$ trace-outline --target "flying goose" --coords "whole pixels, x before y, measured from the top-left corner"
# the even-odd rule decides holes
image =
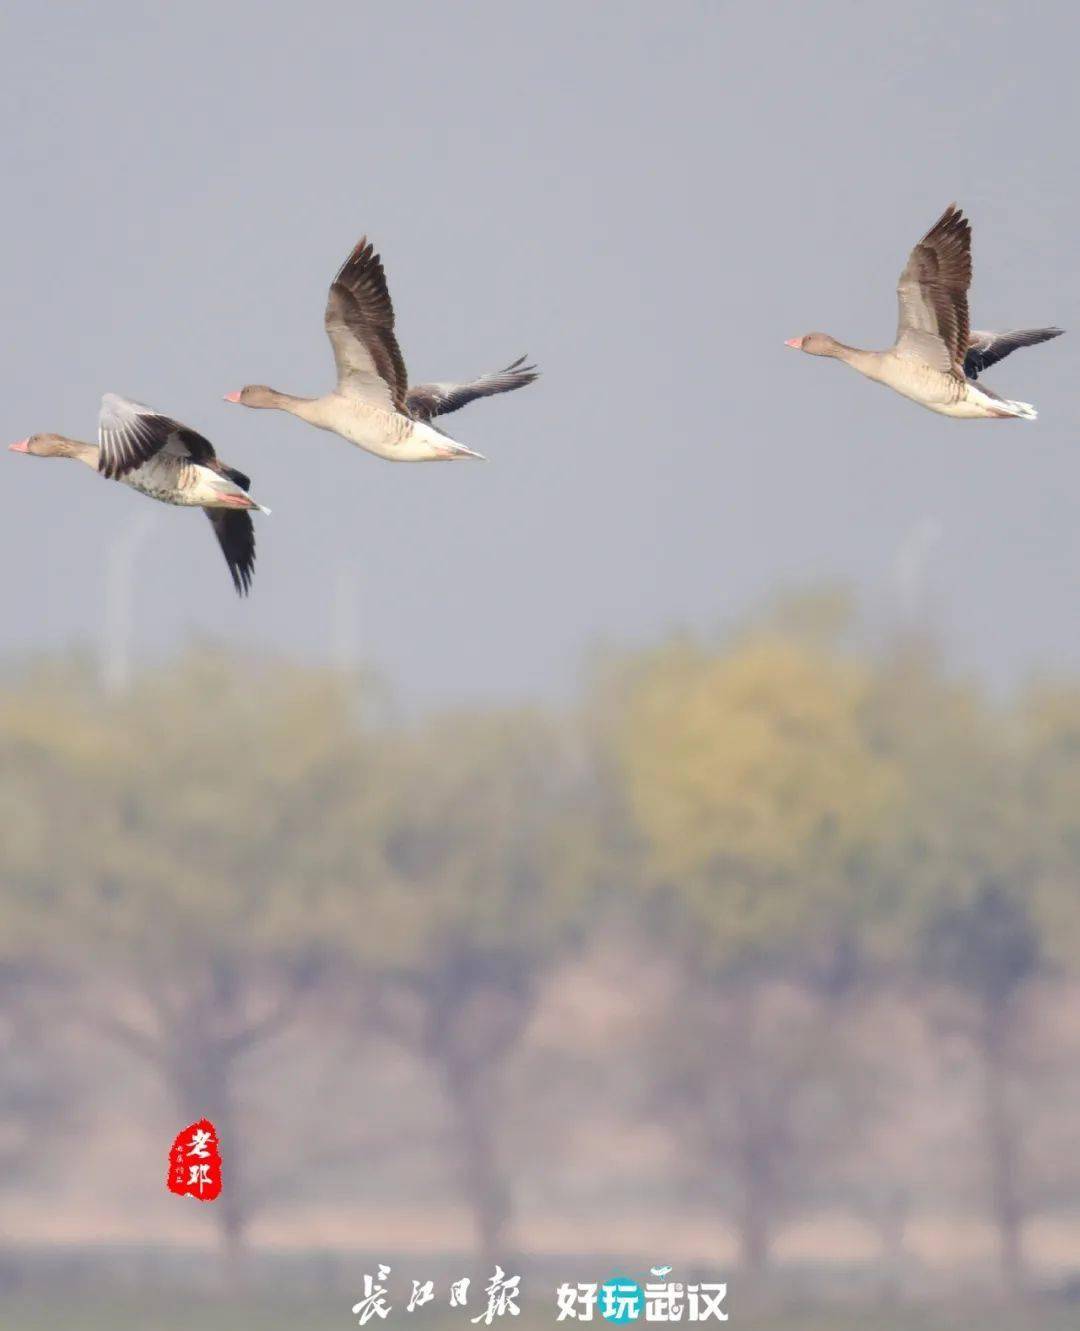
[[[54,434],[37,434],[10,445],[10,451],[41,457],[76,458],[109,479],[117,480],[141,493],[168,504],[201,508],[206,512],[225,557],[237,594],[247,595],[252,580],[256,545],[250,509],[270,512],[251,498],[249,477],[219,460],[211,443],[197,432],[143,405],[112,393],[104,394],[99,415],[98,446]]]
[[[1059,336],[1062,330],[1054,327],[998,333],[970,332],[967,295],[972,273],[970,223],[953,203],[912,251],[898,283],[899,320],[895,345],[886,351],[865,351],[842,344],[826,333],[810,333],[785,344],[811,354],[839,359],[867,377],[940,414],[960,418],[1036,418],[1036,409],[1028,403],[1005,399],[975,382],[982,371],[1017,349]]]
[[[317,398],[300,398],[260,385],[250,385],[224,399],[244,406],[282,409],[320,428],[331,431],[381,458],[405,462],[483,457],[430,424],[434,417],[454,411],[475,399],[521,388],[537,379],[536,368],[520,358],[506,368],[463,385],[439,383],[408,387],[406,368],[394,332],[394,314],[381,259],[365,236],[351,252],[331,284],[325,314],[325,326],[332,348],[338,375],[336,390]]]

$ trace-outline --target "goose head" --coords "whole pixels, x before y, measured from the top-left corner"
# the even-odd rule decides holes
[[[85,447],[77,442],[60,435],[44,433],[34,435],[9,445],[9,451],[41,457],[76,457],[80,448]]]
[[[808,354],[819,356],[836,357],[841,349],[841,345],[829,334],[817,332],[812,332],[800,337],[785,341],[786,346],[803,351]]]
[[[276,407],[280,404],[281,396],[277,391],[264,385],[247,385],[240,390],[225,395],[225,401],[255,408],[271,408]]]

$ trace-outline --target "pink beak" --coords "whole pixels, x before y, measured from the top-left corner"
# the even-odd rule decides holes
[[[801,349],[802,347],[803,338],[801,337],[790,339],[785,341],[786,346],[796,349]]]
[[[240,391],[235,391],[225,395],[223,400],[233,403],[240,403],[241,395]]]
[[[9,445],[9,451],[20,453],[28,453],[29,438],[27,438]]]

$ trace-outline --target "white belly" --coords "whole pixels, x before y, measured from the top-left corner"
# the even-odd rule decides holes
[[[938,414],[957,419],[981,419],[1017,416],[1016,404],[999,399],[983,392],[975,382],[969,380],[961,384],[953,377],[928,366],[913,367],[901,361],[898,366],[890,366],[888,373],[881,377],[881,381],[901,395]]]
[[[463,451],[454,442],[422,422],[413,421],[406,417],[354,399],[334,395],[305,405],[308,409],[295,412],[311,423],[335,433],[368,452],[391,461],[412,462],[439,460],[461,455]]]
[[[947,404],[925,404],[940,414],[959,419],[1036,419],[1037,413],[1030,404],[998,398],[985,393],[975,383],[968,381],[966,393],[958,401]]]
[[[979,390],[969,388],[968,393],[952,403],[926,403],[929,409],[946,416],[959,419],[980,419],[1007,414],[1001,410],[1001,404],[983,394]]]

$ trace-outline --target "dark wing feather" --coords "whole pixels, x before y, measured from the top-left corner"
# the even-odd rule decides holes
[[[418,385],[409,389],[406,399],[407,412],[415,419],[429,421],[436,416],[453,412],[479,398],[516,390],[535,381],[540,376],[535,366],[523,364],[526,358],[522,356],[502,370],[485,374],[466,384],[438,383]]]
[[[899,355],[923,361],[941,370],[963,376],[963,366],[969,340],[968,290],[972,274],[970,223],[953,203],[913,250],[898,283],[899,319],[896,346]]]
[[[337,274],[330,288],[325,314],[325,325],[333,349],[338,375],[338,391],[398,411],[404,411],[407,385],[407,371],[394,333],[394,313],[381,260],[365,236],[353,250]]]
[[[188,427],[143,405],[111,393],[103,395],[99,417],[99,471],[106,477],[117,479],[140,466],[160,452],[165,451],[201,464],[213,464],[216,459],[215,449],[207,439]]]
[[[255,543],[254,526],[249,510],[219,509],[204,509],[211,524],[225,557],[237,593],[245,597],[249,591],[253,575],[255,559]]]
[[[1014,330],[1002,332],[972,331],[964,364],[965,373],[969,379],[975,379],[983,372],[1016,350],[1041,343],[1061,335],[1064,330],[1057,327],[1046,327],[1034,329]]]
[[[218,461],[215,469],[230,479],[243,490],[250,492],[251,486],[251,482],[250,478],[239,470],[228,465]]]

